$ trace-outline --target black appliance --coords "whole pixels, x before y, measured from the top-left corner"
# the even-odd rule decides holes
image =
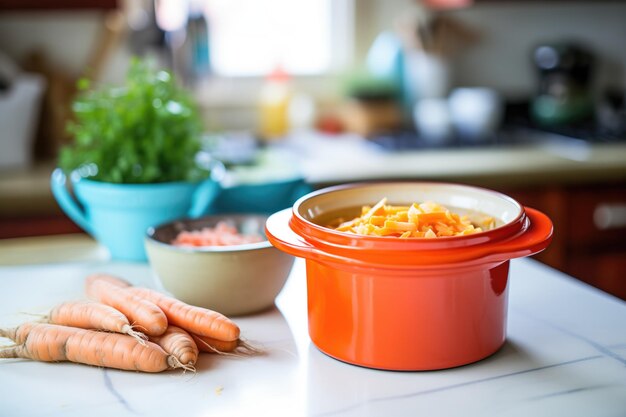
[[[538,77],[538,91],[531,103],[531,116],[538,125],[549,126],[567,125],[582,122],[594,117],[594,108],[591,89],[594,63],[594,57],[591,51],[580,45],[573,43],[553,43],[538,46],[533,52],[533,63],[536,69]]]

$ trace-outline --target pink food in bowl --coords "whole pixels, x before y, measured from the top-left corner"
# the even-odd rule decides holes
[[[224,246],[240,245],[244,244],[260,242],[265,239],[259,234],[245,234],[239,233],[235,227],[224,222],[220,221],[214,228],[206,227],[199,230],[187,231],[180,232],[172,242],[173,246],[189,247]]]

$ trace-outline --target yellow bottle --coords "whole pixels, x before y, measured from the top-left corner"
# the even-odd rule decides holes
[[[289,132],[289,106],[291,95],[290,83],[288,74],[278,66],[266,79],[261,91],[260,104],[260,126],[259,133],[262,139],[271,141],[283,138]]]

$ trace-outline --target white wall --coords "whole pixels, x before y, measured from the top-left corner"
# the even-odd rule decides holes
[[[92,12],[57,12],[53,13],[7,13],[0,16],[0,49],[14,57],[21,60],[31,51],[35,49],[43,50],[54,65],[74,73],[78,72],[85,64],[98,32],[98,25],[101,20],[101,14]]]
[[[626,84],[626,2],[606,1],[569,2],[561,1],[547,2],[495,1],[479,2],[476,6],[449,13],[482,33],[482,40],[454,58],[454,76],[457,85],[483,85],[495,87],[510,95],[526,94],[534,89],[535,81],[529,55],[534,45],[540,42],[573,37],[582,40],[595,50],[601,60],[599,74],[600,84]],[[101,12],[63,12],[41,13],[24,12],[20,13],[3,13],[0,17],[0,49],[19,59],[35,48],[44,49],[53,64],[75,76],[80,74],[95,46],[103,23]],[[357,9],[355,62],[362,62],[372,41],[380,31],[392,28],[395,19],[414,6],[416,0],[354,0]],[[125,72],[128,51],[124,49],[117,52],[108,66],[105,81],[120,80]]]
[[[96,47],[104,24],[103,13],[95,11],[59,11],[57,12],[14,12],[0,14],[0,50],[18,61],[23,61],[27,55],[36,50],[43,51],[46,57],[55,69],[66,72],[70,76],[77,77],[81,75]],[[108,64],[106,70],[105,81],[120,80],[126,70],[127,51],[124,47],[116,52]]]
[[[457,85],[484,85],[494,87],[509,95],[526,94],[535,87],[535,80],[530,58],[533,47],[541,42],[575,38],[592,48],[599,58],[598,79],[600,85],[615,84],[624,86],[626,82],[626,2],[606,1],[567,2],[561,1],[532,2],[495,0],[482,2],[478,0],[478,4],[469,8],[448,13],[467,25],[480,31],[481,41],[454,57],[454,77]],[[414,0],[355,0],[360,11],[359,38],[357,49],[362,59],[367,47],[381,30],[392,28],[394,19],[410,10],[414,5]]]
[[[530,61],[532,48],[541,42],[566,39],[578,40],[591,49],[598,57],[597,79],[600,86],[615,84],[624,86],[626,79],[626,3],[614,3],[589,2],[566,4],[536,4],[524,6],[517,4],[482,6],[458,12],[456,16],[471,25],[480,28],[483,34],[483,41],[458,58],[458,82],[465,84],[486,84],[501,88],[504,91],[523,92],[535,85],[534,73]]]

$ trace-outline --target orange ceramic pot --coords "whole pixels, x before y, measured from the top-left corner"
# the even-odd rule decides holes
[[[309,333],[312,341],[321,351],[339,360],[366,367],[395,370],[430,370],[448,368],[475,362],[496,352],[505,342],[508,288],[509,259],[535,254],[546,248],[552,237],[552,221],[541,212],[521,205],[507,195],[481,188],[454,184],[436,183],[405,182],[353,184],[328,188],[308,194],[297,201],[292,208],[273,214],[266,223],[266,234],[272,244],[283,251],[306,259]],[[375,203],[386,196],[390,204],[403,205],[432,200],[460,213],[482,213],[496,218],[497,228],[472,235],[431,239],[364,236],[335,231],[324,226],[334,215],[347,213]]]

